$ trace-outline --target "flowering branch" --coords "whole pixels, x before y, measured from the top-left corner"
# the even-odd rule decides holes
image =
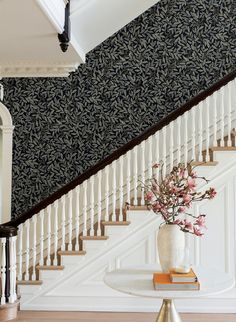
[[[196,192],[197,180],[204,180],[207,184],[209,181],[204,177],[198,177],[195,170],[195,167],[192,167],[191,162],[186,165],[180,163],[175,167],[174,167],[170,173],[163,178],[163,165],[155,164],[154,168],[160,167],[160,182],[154,177],[149,180],[148,184],[142,184],[142,187],[145,191],[145,199],[147,202],[149,209],[151,209],[157,214],[161,214],[165,224],[175,224],[180,227],[181,231],[190,233],[199,236],[203,236],[203,229],[206,229],[205,222],[205,214],[201,214],[196,217],[187,211],[192,205],[193,203],[208,199],[213,199],[216,194],[215,188],[210,188],[202,192]],[[192,222],[186,219],[180,219],[184,215],[191,217],[194,221]]]

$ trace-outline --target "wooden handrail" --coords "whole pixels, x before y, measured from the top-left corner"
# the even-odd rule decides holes
[[[99,171],[103,169],[128,151],[130,150],[147,138],[163,128],[165,126],[176,119],[197,104],[211,95],[229,82],[236,78],[236,69],[230,73],[219,81],[214,84],[206,90],[201,92],[196,96],[183,105],[179,108],[170,113],[170,114],[159,121],[156,124],[145,131],[140,135],[121,147],[115,151],[110,155],[87,170],[82,174],[72,181],[61,188],[29,210],[24,213],[13,220],[3,225],[13,226],[16,227],[20,224],[25,222],[25,221],[41,211],[68,192],[76,187],[76,186],[81,184]]]

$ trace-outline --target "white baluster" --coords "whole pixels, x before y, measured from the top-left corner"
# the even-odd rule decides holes
[[[131,155],[129,150],[126,155],[126,159],[127,171],[126,180],[127,192],[127,196],[126,201],[129,205],[130,203],[130,198],[131,182],[131,170],[130,166],[131,160]]]
[[[87,236],[87,180],[83,182],[83,236]]]
[[[228,92],[228,105],[227,103],[228,107],[228,133],[227,146],[231,147],[232,145],[231,135],[232,127],[231,129],[232,125],[231,113],[232,109],[232,97],[231,90],[232,82],[230,82],[227,84]]]
[[[29,279],[29,266],[30,250],[30,222],[28,219],[25,223],[26,231],[26,245],[25,262],[25,280],[28,281]]]
[[[171,122],[169,126],[170,134],[169,140],[170,144],[169,152],[170,154],[170,172],[173,168],[174,160],[174,141],[173,126],[173,122]]]
[[[141,146],[141,170],[140,168],[141,172],[141,181],[142,186],[145,184],[145,145],[146,141],[142,141]],[[141,189],[141,205],[145,205],[144,193],[144,189],[142,188]]]
[[[165,126],[162,130],[162,147],[163,145],[162,152],[162,174],[164,178],[166,174],[166,128]]]
[[[33,264],[32,271],[32,280],[36,280],[36,254],[37,256],[36,249],[36,245],[37,247],[36,243],[37,237],[36,239],[37,225],[37,215],[34,215],[32,219],[33,225],[33,249],[32,247],[33,255],[33,261],[32,266]]]
[[[17,236],[14,236],[13,239],[13,264],[14,262],[13,269],[13,293],[14,301],[18,300],[17,299],[16,286],[16,279],[17,271],[16,254],[16,246]]]
[[[50,204],[47,208],[47,256],[46,265],[49,266],[51,265],[51,260],[50,256],[51,252],[51,206]]]
[[[160,162],[159,157],[160,159],[159,152],[159,148],[160,144],[159,135],[160,131],[157,131],[155,134],[155,164],[159,164]],[[156,167],[155,170],[155,174],[157,181],[159,177],[159,167]]]
[[[134,169],[133,176],[134,192],[134,198],[133,205],[137,205],[138,204],[137,197],[137,193],[138,177],[138,168],[137,151],[137,146],[135,146],[133,150],[133,165]]]
[[[120,200],[119,209],[120,207],[119,212],[119,221],[122,221],[123,219],[123,170],[124,172],[123,167],[123,157],[122,155],[119,159],[119,169],[120,173],[119,184],[119,202]]]
[[[41,210],[40,213],[40,256],[39,265],[43,266],[44,264],[44,210]]]
[[[1,246],[1,305],[4,305],[6,303],[5,294],[6,275],[6,238],[0,238]]]
[[[68,196],[69,203],[68,216],[68,250],[71,251],[72,251],[72,217],[73,213],[72,206],[72,191],[69,191]]]
[[[112,165],[113,179],[113,192],[112,190],[113,195],[112,212],[112,221],[116,221],[116,161],[113,161]]]
[[[183,117],[184,117],[184,161],[185,165],[187,164],[188,160],[188,112],[186,112]]]
[[[90,231],[90,236],[94,236],[94,177],[93,175],[90,179],[90,222],[91,226]]]
[[[15,278],[16,280],[15,271],[16,267],[15,262],[15,252],[14,254],[15,249],[14,245],[16,238],[16,236],[14,237],[9,238],[9,250],[10,254],[9,259],[10,259],[9,268],[10,277],[9,298],[9,303],[14,303],[15,299],[15,294],[16,290],[14,289],[15,285]]]
[[[201,101],[198,107],[199,117],[199,131],[198,135],[199,139],[198,141],[199,149],[198,161],[201,162],[203,161],[202,151],[203,141],[202,143],[203,138],[202,131],[202,121],[203,105]]]
[[[19,282],[20,281],[22,280],[22,259],[23,253],[22,249],[23,239],[23,225],[21,224],[19,225],[18,236],[18,242],[19,240],[18,245],[19,245],[18,248],[18,278],[17,276]]]
[[[210,157],[209,150],[210,146],[209,145],[210,136],[209,129],[209,111],[210,107],[209,102],[209,98],[207,98],[205,102],[206,104],[205,109],[206,129],[205,134],[206,132],[206,152],[205,161],[208,162],[210,161]]]
[[[66,201],[65,196],[64,194],[61,198],[62,213],[61,214],[62,218],[61,219],[61,226],[62,224],[61,235],[62,239],[61,246],[61,250],[64,251],[65,251],[65,238],[66,230],[65,232],[66,216],[66,209],[65,211]]]
[[[196,155],[195,151],[196,141],[196,127],[195,123],[196,121],[195,116],[195,112],[196,110],[194,106],[191,110],[191,120],[192,136],[191,144],[192,146],[192,153],[191,160],[196,161]]]
[[[54,252],[53,265],[56,266],[58,265],[57,253],[58,249],[58,200],[56,200],[53,205],[54,207]]]
[[[178,165],[181,161],[181,125],[182,117],[178,117],[177,120],[177,163]]]
[[[216,147],[217,145],[217,93],[216,91],[213,95],[213,146]]]
[[[76,228],[75,245],[75,251],[79,251],[79,241],[80,225],[80,213],[79,198],[80,186],[77,186],[76,189],[76,217],[75,222]]]
[[[152,143],[152,137],[151,135],[148,139],[148,148],[149,146],[148,153],[148,179],[151,179],[152,177],[152,168],[153,164],[152,155],[152,148],[153,150]]]
[[[102,180],[101,182],[102,178],[102,173],[100,170],[98,173],[98,221],[97,236],[101,236],[101,214],[102,210],[101,201],[101,190]]]
[[[106,166],[105,171],[105,221],[109,221],[109,166]]]
[[[223,86],[219,92],[221,100],[221,109],[220,107],[221,113],[221,130],[220,128],[221,132],[220,145],[222,147],[224,147],[224,119],[225,111],[224,92],[224,88]]]

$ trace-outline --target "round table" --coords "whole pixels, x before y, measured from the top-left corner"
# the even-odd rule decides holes
[[[152,265],[147,265],[116,270],[110,272],[105,275],[104,282],[110,287],[118,291],[132,295],[144,297],[157,298],[163,299],[162,305],[157,318],[156,322],[181,322],[181,318],[176,310],[174,303],[174,299],[184,299],[195,298],[213,295],[230,290],[234,285],[234,278],[228,274],[213,269],[200,267],[195,267],[193,268],[197,275],[200,283],[200,291],[158,291],[153,288],[153,273],[156,272],[161,271],[160,266],[154,264]]]

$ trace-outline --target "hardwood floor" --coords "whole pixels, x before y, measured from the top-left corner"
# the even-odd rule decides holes
[[[89,312],[60,312],[24,311],[20,311],[16,322],[71,322],[93,322],[97,321],[110,322],[155,322],[157,315],[156,313],[121,313]],[[181,314],[183,322],[236,322],[236,314]]]

